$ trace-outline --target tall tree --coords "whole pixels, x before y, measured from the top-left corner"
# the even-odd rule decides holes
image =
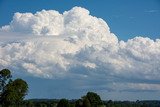
[[[11,81],[11,76],[12,78],[10,70],[6,69],[4,69],[0,71],[0,93],[3,93],[5,87],[8,82]]]
[[[91,107],[90,100],[89,102],[88,98],[84,98],[83,101],[83,107]]]
[[[2,103],[2,93],[4,93],[4,90],[6,86],[9,82],[10,80],[11,82],[11,76],[12,78],[10,70],[6,69],[4,69],[0,71],[0,103]]]
[[[13,81],[6,85],[4,92],[2,94],[2,102],[5,104],[13,104],[11,103],[16,104],[22,101],[24,97],[27,93],[28,89],[28,85],[24,80],[20,79],[17,79]]]
[[[8,106],[5,104],[14,104],[12,103],[16,104],[22,101],[23,100],[25,95],[27,94],[28,90],[28,86],[27,82],[23,81],[25,80],[19,79],[15,79],[13,82],[11,78],[12,76],[10,70],[6,69],[4,69],[0,71],[0,101],[3,105]]]
[[[100,97],[97,93],[92,92],[88,92],[86,96],[86,97],[89,101],[92,107],[97,107],[98,105],[102,105],[102,101]]]

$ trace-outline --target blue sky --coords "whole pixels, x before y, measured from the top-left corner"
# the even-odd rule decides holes
[[[29,85],[29,92],[26,98],[67,98],[71,99],[75,98],[79,98],[88,91],[94,91],[101,95],[102,99],[123,100],[155,100],[160,99],[160,58],[160,0],[76,0],[7,0],[0,0],[0,69],[7,68],[13,72],[14,78],[17,77],[25,79]]]
[[[88,9],[93,16],[99,17],[105,20],[108,24],[109,25],[112,32],[117,35],[120,40],[127,40],[128,38],[132,38],[136,36],[145,36],[149,37],[153,39],[159,38],[160,34],[160,5],[160,1],[158,0],[119,0],[121,1],[113,0],[103,0],[99,1],[95,0],[69,0],[65,1],[65,0],[61,1],[57,0],[42,0],[38,1],[32,0],[33,1],[25,0],[20,0],[22,1],[16,0],[0,0],[0,11],[1,15],[0,26],[6,25],[7,24],[11,21],[13,16],[15,12],[22,12],[22,13],[26,12],[30,12],[35,13],[36,11],[40,11],[43,9],[50,10],[48,9],[53,9],[58,11],[62,13],[63,12],[70,9],[75,6],[80,6],[85,8]]]

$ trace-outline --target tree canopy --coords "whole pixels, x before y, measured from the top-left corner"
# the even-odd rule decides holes
[[[70,106],[68,100],[66,99],[61,99],[58,104],[57,107],[69,107]]]
[[[86,96],[86,97],[89,101],[92,107],[96,107],[96,105],[101,105],[102,103],[102,101],[100,97],[97,93],[92,92],[88,92]]]
[[[11,77],[11,73],[10,70],[6,69],[4,69],[0,71],[0,92],[2,93],[3,92],[6,85],[11,79],[12,75]]]
[[[91,107],[91,104],[89,100],[87,99],[89,98],[84,98],[83,101],[83,107]]]
[[[22,101],[27,93],[28,91],[28,86],[27,82],[19,78],[14,80],[11,79],[12,76],[10,70],[6,69],[4,69],[0,71],[0,84],[1,90],[0,97],[0,101],[3,105],[10,104],[16,104]]]

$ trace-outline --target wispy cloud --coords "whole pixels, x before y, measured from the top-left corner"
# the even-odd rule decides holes
[[[158,10],[147,10],[144,12],[149,13],[156,13],[160,11]]]

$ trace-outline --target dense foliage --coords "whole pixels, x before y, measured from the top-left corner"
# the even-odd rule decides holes
[[[14,105],[18,105],[23,101],[24,97],[27,93],[28,89],[28,85],[25,81],[21,79],[17,79],[13,80],[11,79],[12,75],[11,77],[11,73],[8,69],[4,69],[0,71],[0,103],[4,106]]]
[[[57,107],[70,107],[69,103],[67,99],[61,99],[58,103]]]
[[[110,101],[103,101],[103,105],[96,106],[99,107],[160,107],[160,101],[114,101],[108,100]],[[19,103],[19,107],[57,107],[58,104],[60,100],[48,99],[32,99],[30,100],[26,100],[22,102],[21,103],[20,105]],[[93,107],[87,104],[83,105],[81,102],[82,105],[76,105],[77,101],[79,102],[79,98],[78,100],[68,100],[69,104],[69,107]],[[17,107],[16,104],[15,106],[11,106],[13,107]]]

